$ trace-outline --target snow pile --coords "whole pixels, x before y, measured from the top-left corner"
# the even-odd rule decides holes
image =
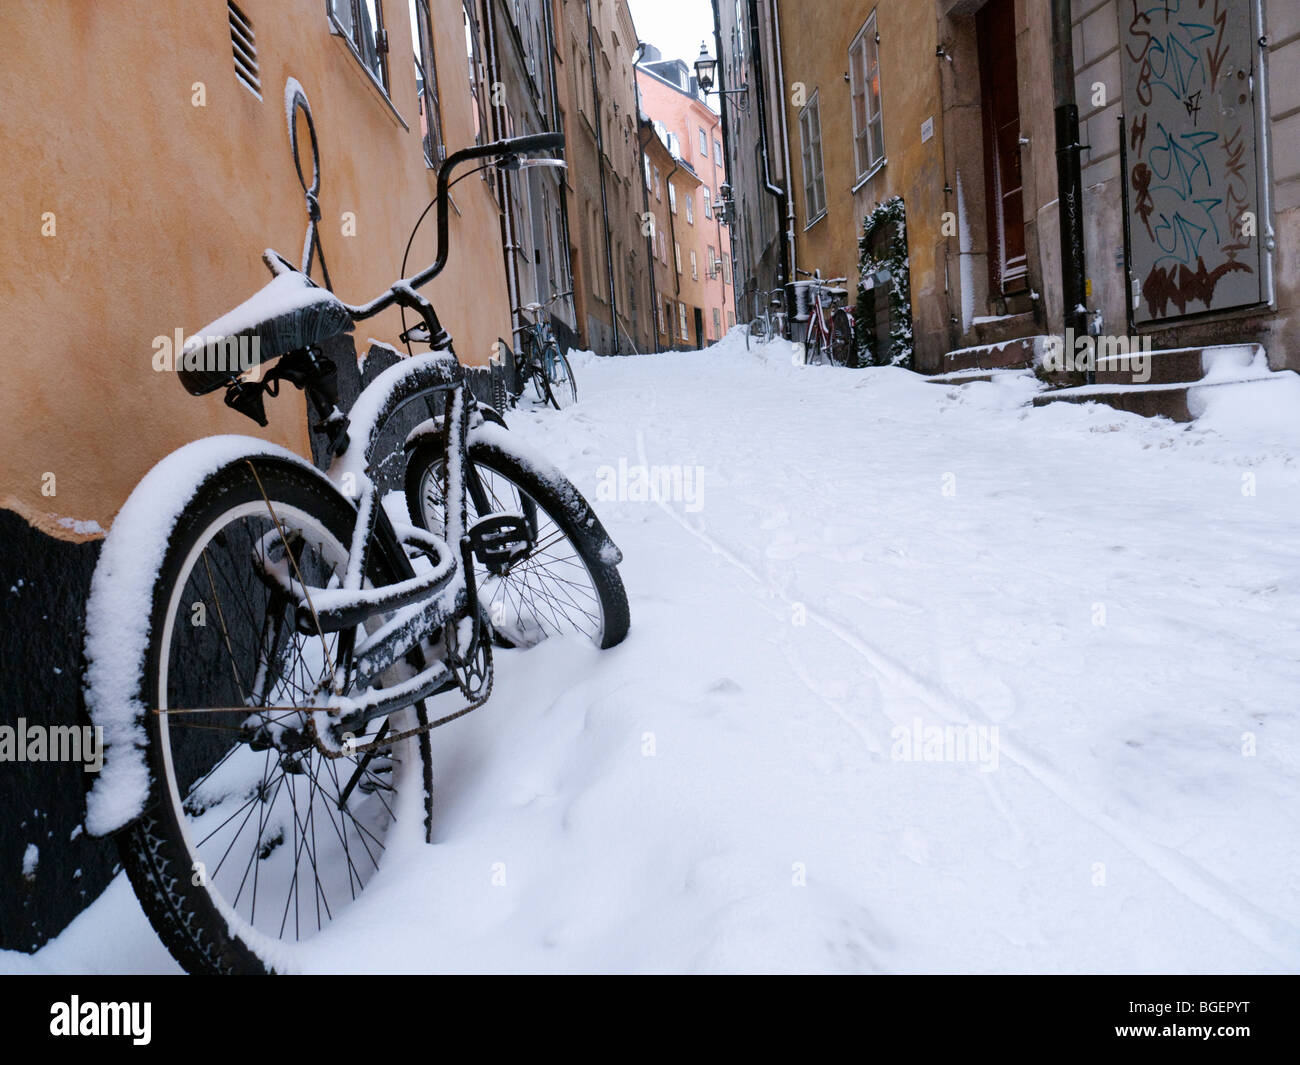
[[[628,464],[702,467],[708,489],[697,512],[670,500],[600,502],[599,515],[624,550],[633,626],[625,644],[606,653],[566,640],[499,654],[492,702],[434,734],[436,845],[421,845],[417,817],[358,901],[304,953],[308,971],[1295,972],[1300,962],[1300,772],[1300,441],[1280,435],[1300,399],[1290,385],[1248,411],[1227,391],[1215,392],[1202,422],[1185,427],[1093,406],[1003,404],[1015,380],[948,389],[903,371],[793,366],[784,341],[750,352],[736,330],[704,353],[594,360],[581,371],[582,404],[567,411],[512,411],[511,432],[561,469],[594,501],[600,468]],[[0,956],[0,967],[63,971],[173,970],[122,879],[33,961]],[[927,738],[970,728],[994,747],[997,762],[954,759]]]

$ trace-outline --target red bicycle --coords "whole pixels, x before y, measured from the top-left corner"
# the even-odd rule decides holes
[[[847,278],[821,279],[819,271],[810,272],[799,270],[809,281],[795,283],[797,306],[806,311],[807,329],[804,344],[805,365],[824,364],[855,368],[859,366],[853,313],[847,306],[847,290],[833,287],[846,282]]]

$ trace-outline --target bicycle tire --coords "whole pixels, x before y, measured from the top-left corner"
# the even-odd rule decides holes
[[[286,849],[285,828],[265,830],[289,812],[276,804],[293,772],[278,747],[268,747],[262,763],[268,768],[274,750],[280,775],[271,794],[266,775],[247,797],[250,819],[254,801],[263,806],[243,880],[254,869],[253,903],[247,917],[241,911],[241,890],[230,900],[232,878],[222,874],[222,866],[244,831],[245,818],[215,869],[212,862],[222,840],[209,847],[213,835],[194,841],[223,807],[246,793],[221,791],[258,759],[240,738],[221,753],[222,739],[194,738],[174,710],[189,707],[188,690],[227,706],[225,684],[213,682],[220,672],[216,658],[183,653],[184,636],[193,628],[189,595],[202,589],[205,576],[213,596],[204,614],[217,616],[232,667],[243,639],[256,628],[259,651],[266,634],[265,620],[241,630],[242,616],[229,607],[249,608],[251,601],[223,603],[216,582],[232,592],[239,581],[255,587],[236,564],[209,557],[209,548],[230,543],[230,559],[246,558],[247,545],[234,523],[242,516],[256,514],[269,498],[276,513],[258,523],[303,535],[296,564],[309,573],[310,534],[320,537],[319,552],[344,565],[357,510],[314,471],[279,457],[255,455],[229,463],[204,480],[177,519],[153,582],[149,640],[136,685],[141,704],[173,711],[145,715],[150,794],[143,813],[117,836],[122,863],[146,916],[171,954],[187,972],[198,974],[257,974],[296,969],[295,948],[284,939],[287,918],[274,936],[275,912],[259,923],[256,898],[259,875],[285,880],[287,854],[292,850],[295,941],[301,939],[299,866],[307,831],[298,845],[297,830],[318,817],[318,783],[324,757],[309,748],[297,764],[311,780],[306,818],[300,825],[298,793],[289,785],[286,805],[292,808],[294,846]],[[426,734],[400,744],[392,781],[410,782],[412,769],[420,775],[426,833],[432,813],[432,778],[429,738]],[[356,820],[353,808],[373,813],[377,788],[389,786],[375,772],[368,772],[339,811]],[[251,708],[245,703],[235,712],[203,716],[201,727],[220,729],[227,715],[235,722]],[[346,756],[328,774],[340,794],[339,773],[353,773],[359,760]],[[321,891],[317,860],[326,865],[332,854],[320,854],[315,836],[308,855]],[[322,924],[317,901],[317,932],[327,931],[338,905],[325,896],[329,922]],[[362,889],[364,882],[347,854],[349,893],[355,900],[354,871]],[[194,636],[194,651],[205,643],[221,644],[215,634]],[[383,798],[385,830],[399,820]],[[382,561],[374,557],[372,576],[384,581],[394,576],[378,572]],[[292,687],[280,663],[277,687]],[[348,822],[341,816],[343,848],[347,852]],[[285,718],[265,713],[262,721],[282,725]],[[174,684],[172,659],[185,668]],[[405,709],[389,719],[410,724]],[[112,595],[111,578],[101,594]],[[242,691],[238,667],[233,682]]]
[[[589,577],[602,616],[598,632],[574,627],[602,649],[612,647],[624,640],[630,624],[629,601],[615,562],[604,556],[600,545],[589,532],[590,506],[573,485],[556,473],[542,477],[528,458],[511,452],[505,442],[471,439],[468,457],[475,467],[505,479],[521,489],[552,523],[578,556]],[[408,461],[405,486],[411,521],[437,536],[442,528],[441,494],[443,455],[441,445],[428,439],[415,446]],[[498,630],[514,625],[549,635],[568,634],[557,620],[535,610],[531,618],[493,616],[493,603],[512,602],[509,589],[498,594],[486,569],[480,564],[475,566],[481,601]],[[526,599],[535,600],[538,593],[530,590],[513,598],[522,613]],[[538,585],[541,575],[520,571],[521,583]],[[520,642],[507,636],[506,646]]]
[[[832,317],[830,343],[827,349],[833,364],[849,368],[859,368],[859,361],[853,325],[846,311],[842,308],[837,308]]]
[[[555,344],[549,344],[543,353],[543,365],[546,369],[545,380],[549,403],[557,410],[564,410],[576,403],[578,396],[576,383],[571,366],[566,357]],[[561,374],[555,371],[562,368]]]

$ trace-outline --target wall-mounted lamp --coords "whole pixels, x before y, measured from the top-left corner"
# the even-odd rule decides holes
[[[694,64],[697,82],[702,92],[706,94],[714,93],[720,96],[737,95],[742,97],[742,102],[736,102],[737,108],[742,111],[747,110],[747,84],[736,90],[714,90],[713,86],[716,81],[717,60],[710,56],[705,42],[701,42],[701,51]]]

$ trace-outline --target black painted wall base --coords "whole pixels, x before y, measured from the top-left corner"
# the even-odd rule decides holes
[[[88,724],[82,697],[82,639],[84,606],[100,545],[68,543],[45,535],[12,511],[0,510],[0,622],[4,660],[0,690],[0,725],[81,725]],[[117,865],[117,850],[112,841],[91,839],[82,830],[85,791],[92,778],[79,764],[0,760],[0,948],[31,952],[54,937],[108,885]]]

